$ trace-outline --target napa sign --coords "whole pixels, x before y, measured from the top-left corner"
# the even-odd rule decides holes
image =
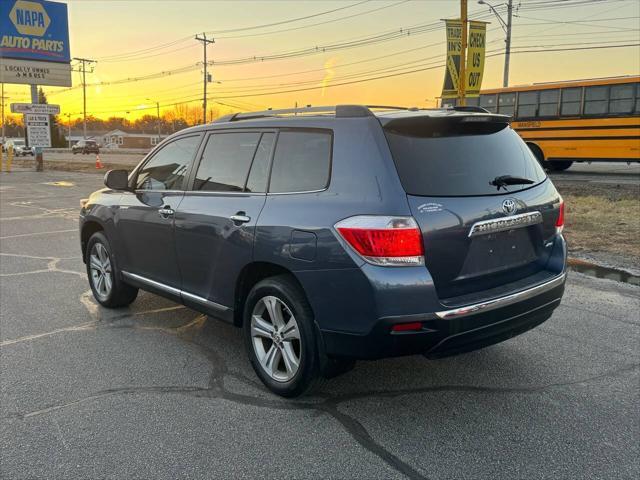
[[[70,63],[70,55],[67,6],[63,3],[40,0],[0,0],[0,57],[7,59],[36,60],[36,61]]]

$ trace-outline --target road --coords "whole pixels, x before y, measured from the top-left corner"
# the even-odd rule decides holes
[[[0,477],[13,479],[136,478],[173,479],[177,478],[470,479],[561,479],[584,478],[619,479],[640,477],[640,420],[638,415],[640,351],[639,288],[571,273],[564,301],[550,320],[526,334],[489,348],[457,357],[431,361],[420,356],[359,363],[352,372],[327,382],[315,396],[285,401],[266,392],[249,366],[238,330],[146,292],[129,308],[110,312],[92,301],[79,252],[77,226],[78,200],[100,186],[100,176],[79,173],[18,171],[0,175],[0,450]]]

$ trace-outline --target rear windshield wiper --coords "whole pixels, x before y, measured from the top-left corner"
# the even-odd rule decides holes
[[[497,187],[497,190],[500,190],[500,188],[505,187],[505,191],[507,185],[514,185],[531,184],[536,183],[532,180],[527,178],[508,175],[504,175],[495,177],[489,184]]]

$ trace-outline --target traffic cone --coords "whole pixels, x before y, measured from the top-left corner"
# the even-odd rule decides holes
[[[95,168],[98,169],[103,169],[104,167],[102,163],[101,162],[99,154],[96,155],[96,159]]]

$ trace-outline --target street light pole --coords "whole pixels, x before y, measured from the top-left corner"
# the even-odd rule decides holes
[[[478,3],[482,5],[487,5],[498,20],[506,36],[505,41],[505,56],[503,76],[503,87],[508,87],[509,81],[510,58],[512,25],[513,7],[513,0],[508,0],[506,4],[507,7],[507,21],[505,22],[501,15],[497,12],[496,8],[484,0],[479,0]]]

